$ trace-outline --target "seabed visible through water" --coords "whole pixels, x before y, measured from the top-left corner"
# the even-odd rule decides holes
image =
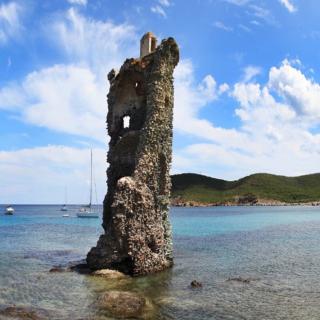
[[[71,207],[69,219],[62,218],[59,206],[15,206],[16,212],[14,216],[0,215],[0,307],[15,305],[19,307],[31,307],[35,310],[45,310],[48,314],[48,319],[89,319],[93,320],[114,319],[98,308],[96,303],[99,296],[109,290],[122,290],[136,292],[146,297],[151,304],[142,318],[149,319],[286,319],[319,319],[320,311],[320,211],[318,207],[243,207],[171,208],[171,220],[173,225],[175,264],[172,269],[158,274],[126,280],[108,280],[72,272],[48,273],[52,267],[83,259],[91,246],[95,245],[101,230],[101,221],[74,218],[77,207]],[[203,288],[191,289],[189,285],[195,279],[203,283]],[[0,207],[0,212],[4,212],[4,207]]]

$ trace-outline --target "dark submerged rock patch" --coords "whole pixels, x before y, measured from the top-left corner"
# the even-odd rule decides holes
[[[119,318],[139,318],[142,316],[144,309],[146,305],[146,299],[138,294],[136,293],[125,291],[109,291],[104,294],[99,298],[98,303],[99,307],[106,310],[113,316]]]
[[[190,287],[193,288],[202,288],[203,284],[202,286],[202,283],[196,280],[194,280],[190,283]]]
[[[13,305],[12,306],[8,306],[1,309],[0,310],[0,319],[8,319],[27,320],[45,320],[50,319],[49,316],[48,312],[42,309],[35,309],[28,307],[20,307]]]

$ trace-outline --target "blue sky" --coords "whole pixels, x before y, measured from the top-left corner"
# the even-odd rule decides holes
[[[147,31],[155,32],[159,40],[173,35],[180,47],[181,59],[175,73],[174,141],[172,173],[195,172],[232,180],[256,172],[266,172],[290,176],[318,172],[320,160],[320,109],[319,2],[315,0],[138,0],[134,1],[68,0],[10,0],[0,2],[0,203],[58,203],[63,200],[65,185],[68,189],[70,202],[78,203],[87,202],[88,190],[89,149],[94,148],[94,162],[99,202],[106,191],[105,176],[105,158],[108,140],[105,128],[107,83],[106,76],[111,67],[119,68],[126,57],[138,57],[140,37]]]

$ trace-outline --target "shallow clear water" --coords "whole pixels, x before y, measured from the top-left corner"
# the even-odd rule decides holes
[[[16,212],[14,216],[3,216],[4,207],[0,207],[0,306],[12,305],[27,306],[48,310],[51,319],[113,319],[104,315],[95,305],[98,295],[110,289],[131,290],[143,294],[153,302],[154,309],[144,317],[151,319],[320,319],[320,207],[250,207],[174,208],[170,211],[174,234],[175,264],[173,269],[158,274],[126,281],[109,281],[69,272],[63,273],[49,273],[48,270],[53,266],[84,258],[90,247],[94,245],[101,231],[99,219],[79,219],[74,217],[77,207],[72,207],[69,213],[71,218],[63,218],[59,206],[15,206]],[[190,289],[189,285],[193,278],[203,283],[203,289]],[[249,283],[227,280],[234,277],[251,278]]]

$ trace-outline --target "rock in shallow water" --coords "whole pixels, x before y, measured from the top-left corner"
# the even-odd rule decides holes
[[[49,317],[46,311],[44,310],[33,309],[28,307],[9,306],[0,310],[0,319],[5,319],[10,320],[14,319],[15,320],[42,320],[49,319]]]
[[[249,284],[250,283],[253,281],[257,281],[261,279],[257,278],[253,278],[249,277],[250,278],[244,278],[240,276],[236,277],[229,278],[225,281],[231,281],[243,283]]]
[[[49,270],[50,273],[59,273],[67,271],[62,267],[58,266],[56,267],[54,267]]]
[[[124,291],[109,291],[101,296],[99,300],[99,306],[104,309],[105,309],[112,315],[118,318],[137,318],[141,317],[143,312],[146,305],[146,299],[138,294],[136,293]]]
[[[107,279],[123,279],[128,277],[124,274],[118,271],[109,269],[100,269],[102,270],[98,270],[92,273],[92,275],[96,276],[100,276]]]
[[[198,280],[193,280],[190,285],[192,289],[193,288],[201,288],[202,287],[202,283],[197,281]]]

